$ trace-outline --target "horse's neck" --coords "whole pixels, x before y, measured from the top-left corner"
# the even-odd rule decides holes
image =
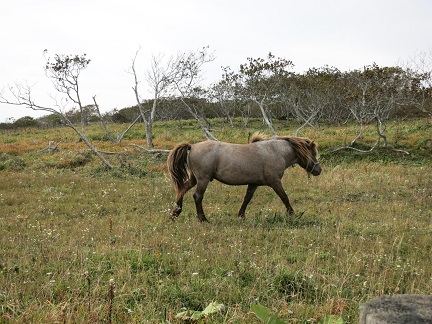
[[[295,164],[299,161],[296,154],[293,148],[289,142],[284,140],[269,140],[267,144],[271,145],[274,150],[275,154],[279,155],[284,159],[286,168]]]

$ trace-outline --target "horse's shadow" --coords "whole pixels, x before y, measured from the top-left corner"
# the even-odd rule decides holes
[[[201,222],[201,226],[226,226],[228,218],[230,226],[239,226],[241,227],[248,226],[256,228],[266,228],[270,229],[275,228],[301,229],[314,227],[323,225],[324,221],[320,219],[315,215],[305,212],[301,212],[294,215],[288,215],[287,213],[279,212],[267,213],[260,212],[248,215],[244,218],[239,217],[230,213],[226,213],[225,215],[211,215],[206,222]],[[186,213],[183,222],[192,222],[196,221],[196,216],[192,213]],[[169,223],[181,221],[179,218],[170,218],[167,222]]]
[[[282,213],[275,213],[277,212],[268,215],[258,214],[252,217],[252,222],[253,226],[258,227],[275,228],[279,227],[292,228],[300,229],[298,228],[308,228],[322,225],[323,221],[304,212],[293,215],[289,215]]]

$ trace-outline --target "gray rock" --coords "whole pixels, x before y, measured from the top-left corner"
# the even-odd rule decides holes
[[[385,296],[373,299],[361,305],[360,306],[360,324],[417,324],[432,323],[432,295],[394,295],[392,296]]]

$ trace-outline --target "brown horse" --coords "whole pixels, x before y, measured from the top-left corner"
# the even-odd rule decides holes
[[[194,144],[182,143],[176,146],[170,153],[167,160],[168,168],[176,193],[176,205],[170,214],[174,218],[178,217],[182,210],[183,198],[187,191],[197,185],[193,198],[195,202],[198,219],[207,222],[202,205],[203,196],[210,181],[214,179],[228,185],[248,185],[245,197],[238,213],[239,217],[244,217],[246,208],[258,186],[269,186],[275,191],[284,204],[289,214],[295,214],[281,182],[285,169],[297,163],[310,174],[317,176],[321,173],[321,166],[317,159],[317,145],[312,141],[306,138],[294,137],[275,137],[266,139],[259,135],[254,134],[250,144],[234,144],[217,141],[205,141]]]

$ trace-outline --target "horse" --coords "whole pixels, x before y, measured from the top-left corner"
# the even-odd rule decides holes
[[[285,171],[288,167],[298,164],[310,174],[317,176],[321,174],[321,165],[317,160],[318,151],[316,143],[309,139],[301,137],[283,136],[278,136],[267,138],[256,132],[248,144],[236,144],[210,140],[193,144],[184,142],[177,145],[170,152],[167,159],[167,163],[169,174],[176,192],[176,204],[171,213],[172,220],[177,218],[182,211],[184,195],[196,185],[195,191],[193,195],[198,219],[202,222],[207,222],[202,205],[203,197],[209,183],[215,179],[227,185],[247,185],[247,190],[237,216],[244,218],[246,209],[258,186],[268,186],[272,188],[284,203],[288,214],[293,215],[294,211],[290,203],[281,181]]]

